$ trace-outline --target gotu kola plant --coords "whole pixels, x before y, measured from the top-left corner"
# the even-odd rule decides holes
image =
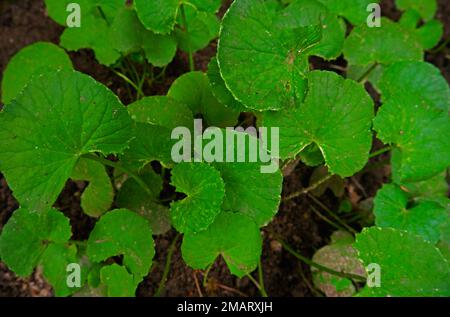
[[[364,23],[367,12],[353,1],[296,0],[292,1],[235,0],[222,20],[217,57],[210,61],[208,73],[192,72],[183,75],[174,82],[166,95],[145,97],[125,107],[111,91],[90,77],[73,70],[65,51],[53,44],[38,43],[25,48],[12,59],[5,72],[2,87],[4,108],[0,114],[0,168],[20,205],[4,227],[0,236],[0,258],[18,275],[27,276],[39,265],[57,295],[92,294],[129,297],[150,270],[155,252],[152,235],[164,233],[171,227],[183,234],[182,255],[187,264],[196,269],[208,269],[219,256],[223,257],[232,274],[242,278],[258,266],[262,245],[260,229],[269,223],[279,210],[282,181],[281,171],[263,174],[257,162],[186,160],[182,162],[173,159],[172,130],[182,126],[194,133],[193,119],[201,117],[211,135],[227,135],[221,140],[215,140],[215,151],[228,152],[226,139],[241,139],[245,156],[250,156],[252,142],[256,142],[265,154],[285,162],[298,158],[310,165],[326,165],[330,174],[348,178],[363,169],[369,159],[374,131],[392,153],[393,181],[381,189],[375,200],[375,227],[367,228],[357,235],[333,241],[327,252],[350,259],[351,267],[339,266],[334,269],[365,277],[364,267],[372,263],[380,264],[383,274],[381,288],[364,287],[359,296],[449,295],[448,232],[448,213],[442,193],[428,193],[419,186],[440,177],[449,164],[450,154],[448,110],[450,93],[446,82],[433,66],[423,62],[423,50],[437,44],[421,41],[418,21],[433,18],[405,0],[397,4],[407,10],[401,24],[383,18],[381,29],[369,29]],[[99,2],[84,0],[87,27],[118,35],[115,48],[87,31],[82,37],[72,33],[79,31],[67,27],[60,44],[67,49],[92,48],[101,62],[111,66],[129,53],[140,52],[152,65],[163,66],[170,62],[177,46],[190,53],[206,45],[212,37],[201,38],[206,25],[217,31],[212,21],[221,1],[143,1],[135,0],[131,8],[122,1]],[[84,212],[98,220],[87,241],[74,241],[68,218],[53,206],[68,179],[89,181],[80,204]],[[241,112],[253,113],[258,119],[257,126],[279,128],[279,153],[271,152],[271,147],[255,135],[222,129],[236,125]],[[318,56],[326,60],[335,59],[343,53],[349,63],[347,79],[330,71],[311,70],[309,56]],[[333,283],[334,287],[352,294],[357,291],[346,278],[337,279],[315,272],[315,283]],[[66,267],[74,263],[81,265],[81,281],[77,287],[68,287]],[[373,101],[362,84],[370,80],[381,94],[383,103],[376,115]],[[50,16],[64,24],[61,2],[46,1]],[[162,199],[163,178],[168,178],[176,193],[168,199]],[[39,55],[51,55],[47,62],[33,62]],[[355,26],[348,38],[344,19]],[[319,253],[314,259],[326,266],[326,260]],[[162,172],[156,173],[151,164],[158,161]],[[380,47],[380,36],[387,36]],[[121,255],[121,261],[110,260]]]

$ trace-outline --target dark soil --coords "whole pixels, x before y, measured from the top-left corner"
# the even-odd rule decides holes
[[[310,197],[303,196],[281,204],[279,212],[272,223],[263,230],[264,240],[262,263],[265,287],[270,296],[296,296],[300,297],[321,295],[312,286],[310,269],[281,248],[276,238],[280,237],[305,256],[311,257],[316,250],[329,242],[329,237],[334,229],[317,216],[313,209],[314,204]],[[23,47],[37,41],[49,41],[57,44],[60,35],[63,29],[47,17],[42,0],[0,0],[0,78],[10,58]],[[209,274],[207,288],[201,287],[203,273],[187,268],[182,259],[178,242],[163,296],[259,296],[259,292],[248,278],[239,279],[232,277],[222,260],[216,263]],[[383,155],[371,160],[363,171],[345,181],[345,196],[337,199],[329,190],[318,199],[329,208],[335,211],[341,200],[348,198],[356,209],[363,213],[365,208],[360,208],[362,202],[369,203],[381,185],[388,180],[390,172],[385,164],[378,168],[376,163],[385,161],[390,157]],[[74,239],[86,239],[95,224],[95,220],[81,213],[79,198],[85,187],[85,183],[68,181],[55,206],[62,211],[70,218],[73,229]],[[42,278],[38,270],[30,278],[18,278],[0,262],[0,296],[52,296],[52,291]],[[107,68],[97,63],[91,51],[84,50],[70,54],[76,69],[90,75],[113,90],[126,105],[130,102],[124,82]],[[150,274],[140,285],[137,292],[137,296],[153,296],[160,282],[169,246],[177,233],[172,231],[155,239],[157,250],[154,266]],[[179,75],[188,71],[187,55],[179,52],[174,61],[166,70],[166,80],[151,87],[147,87],[145,93],[149,95],[166,93],[171,84]],[[284,180],[283,196],[307,186],[312,170],[299,163]],[[0,231],[18,205],[4,179],[0,173]],[[426,59],[440,68],[445,77],[450,81],[450,50],[448,46],[436,54],[427,54]],[[216,51],[216,42],[195,55],[196,69],[205,71],[209,61]],[[445,24],[445,37],[450,36],[450,3],[446,0],[439,0],[439,11],[437,17]],[[382,0],[382,13],[397,20],[400,14],[393,6],[393,0]],[[331,67],[318,59],[311,62],[317,67],[327,69]],[[346,67],[344,60],[338,60],[333,64]],[[368,87],[375,100],[379,100],[375,92]],[[375,148],[383,147],[381,143],[375,139]],[[359,225],[355,224],[357,230]]]

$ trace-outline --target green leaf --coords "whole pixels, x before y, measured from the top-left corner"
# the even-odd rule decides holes
[[[419,237],[396,229],[371,227],[364,229],[361,233],[356,235],[356,241],[354,247],[358,250],[359,256],[365,266],[375,263],[381,266],[381,287],[376,287],[370,288],[366,286],[360,293],[360,296],[380,297],[381,296],[450,296],[450,286],[448,282],[450,279],[450,266],[436,247]]]
[[[177,15],[181,1],[179,0],[167,0],[163,1],[157,0],[135,0],[134,3],[139,18],[144,26],[148,29],[156,33],[161,34],[166,34],[171,32],[175,26],[176,20]]]
[[[381,78],[379,85],[383,101],[388,103],[391,98],[404,95],[408,95],[415,99],[415,103],[420,103],[435,107],[447,112],[450,108],[450,89],[448,83],[441,74],[440,70],[433,65],[425,62],[399,62],[392,65],[386,69]]]
[[[3,74],[2,87],[1,86],[2,96],[2,100],[4,104],[11,102],[23,89],[28,83],[33,76],[37,76],[47,72],[53,72],[59,69],[72,69],[72,64],[70,59],[64,50],[53,44],[44,42],[38,42],[24,48],[11,58],[11,59]]]
[[[43,254],[49,246],[54,244],[63,245],[69,240],[72,234],[69,219],[65,217],[62,213],[54,209],[47,209],[40,212],[33,211],[24,208],[20,208],[14,212],[12,216],[4,227],[0,236],[0,257],[5,264],[18,275],[24,277],[29,276],[40,261]]]
[[[134,280],[133,275],[129,274],[125,267],[121,266],[117,264],[113,264],[108,266],[103,267],[100,272],[100,277],[102,282],[107,288],[107,297],[134,297],[137,285]]]
[[[371,146],[372,136],[370,129],[373,116],[373,101],[362,86],[351,80],[347,80],[331,72],[315,71],[308,74],[309,90],[304,103],[292,108],[277,112],[269,112],[264,115],[264,125],[270,127],[280,127],[280,154],[282,159],[293,158],[299,153],[310,145],[315,144],[320,148],[330,172],[344,177],[352,175],[358,171],[366,164]]]
[[[448,191],[448,184],[446,178],[446,173],[445,171],[435,176],[425,180],[417,182],[408,182],[404,183],[400,182],[396,176],[397,173],[394,164],[391,165],[392,174],[392,178],[394,182],[400,183],[402,188],[407,192],[409,196],[414,197],[414,199],[420,201],[425,200],[429,200],[434,201],[441,204],[442,206],[446,206],[448,203],[447,193]]]
[[[132,52],[139,52],[143,50],[148,61],[155,66],[160,67],[167,65],[172,61],[176,53],[176,49],[177,47],[175,39],[170,35],[164,35],[156,34],[144,28],[138,18],[135,11],[131,8],[124,8],[118,13],[111,26],[111,35],[114,48],[125,55],[127,55]]]
[[[56,296],[62,297],[69,295],[80,289],[78,288],[69,288],[67,284],[67,276],[68,278],[67,266],[72,263],[78,263],[77,253],[77,249],[74,245],[69,246],[62,244],[50,244],[43,253],[40,264],[43,268],[43,276],[52,286]]]
[[[414,60],[419,61],[423,60],[423,53],[421,44],[415,36],[408,29],[404,29],[402,26],[391,21],[386,18],[381,18],[381,27],[370,28],[365,24],[355,27],[347,38],[344,45],[344,56],[350,65],[370,65],[375,63],[388,64],[400,61]]]
[[[123,263],[134,276],[136,281],[147,275],[150,269],[155,252],[151,229],[147,220],[138,215],[134,212],[124,209],[118,209],[107,213],[97,222],[89,237],[87,249],[87,254],[92,261],[97,262],[104,261],[113,256],[123,255]]]
[[[178,77],[172,85],[167,95],[172,98],[187,105],[195,116],[201,114],[209,125],[221,127],[233,127],[237,122],[239,112],[227,108],[218,101],[214,96],[207,77],[203,72],[190,72]]]
[[[219,20],[215,14],[199,11],[187,5],[184,10],[188,27],[187,28],[187,32],[185,28],[175,28],[174,32],[174,36],[176,39],[180,49],[186,52],[194,52],[205,48],[214,39],[218,37],[220,26]],[[179,25],[183,25],[180,16],[179,18]]]
[[[103,165],[95,161],[84,159],[80,159],[74,169],[71,176],[72,180],[81,180],[90,182],[85,189],[81,197],[81,205],[83,212],[92,217],[99,217],[108,210],[109,210],[113,202],[114,196],[114,190],[109,177]]]
[[[235,149],[235,157],[234,162],[214,162],[213,165],[219,172],[225,184],[225,197],[222,206],[222,210],[242,213],[250,217],[260,227],[267,225],[277,213],[280,202],[282,186],[282,177],[281,172],[278,168],[271,173],[263,173],[260,168],[271,163],[256,162],[252,162],[247,159],[245,162],[238,162],[239,153],[245,154],[245,158],[249,158],[251,155],[250,151],[255,149],[262,150],[262,144],[257,138],[246,133],[227,130],[222,130],[224,135],[223,140],[223,153],[227,153],[232,150],[231,145],[228,141],[230,139],[234,140],[232,144],[241,144],[241,148]],[[253,149],[251,143],[257,146]]]
[[[30,82],[21,95],[4,107],[0,115],[0,167],[21,206],[39,210],[52,205],[63,188],[66,181],[70,176],[79,157],[86,153],[99,152],[106,155],[121,153],[131,138],[130,126],[132,122],[125,108],[113,93],[90,77],[74,71],[60,71],[37,77]]]
[[[148,123],[148,124],[160,126],[172,129],[179,127],[192,127],[194,118],[190,109],[185,104],[167,96],[151,96],[149,97],[145,97],[127,106],[127,108],[133,120],[137,122]]]
[[[262,250],[262,239],[257,225],[249,218],[243,214],[227,212],[222,212],[217,217],[215,221],[207,230],[197,233],[185,233],[182,245],[182,255],[185,262],[194,269],[204,269],[209,265],[213,264],[218,256],[222,256],[231,272],[233,274],[241,278],[252,271],[257,267]]]
[[[141,123],[137,122],[133,127],[132,131],[135,138],[130,143],[129,148],[125,150],[123,155],[120,156],[121,163],[126,166],[134,170],[139,170],[152,161],[159,161],[164,167],[171,167],[173,163],[171,155],[172,145],[174,142],[171,138],[171,130],[165,127],[147,124],[148,123]]]
[[[216,57],[211,59],[211,60],[208,66],[208,70],[207,74],[213,94],[217,99],[221,103],[225,106],[238,112],[244,112],[248,110],[243,104],[236,100],[226,86],[224,81],[220,73],[218,62]]]
[[[429,20],[433,18],[437,10],[437,5],[436,0],[396,0],[396,6],[401,10],[407,10],[411,8],[415,10],[420,13],[421,17],[426,21]]]
[[[423,201],[412,207],[408,207],[408,195],[397,186],[392,184],[386,184],[378,191],[374,201],[374,206],[375,222],[378,227],[386,228],[388,227],[407,231],[407,232],[418,235],[434,244],[440,239],[440,230],[439,226],[446,221],[448,217],[446,209],[434,202],[428,201]]]
[[[332,243],[323,247],[316,251],[312,259],[314,262],[337,271],[361,276],[365,276],[365,270],[357,256],[356,250],[352,247],[353,237],[345,232],[339,231],[333,233],[332,238]],[[355,288],[349,279],[332,275],[329,273],[312,268],[313,281],[316,287],[318,287],[327,297],[338,297],[351,296],[356,292]]]
[[[180,232],[185,233],[198,232],[206,229],[213,223],[216,216],[220,213],[225,191],[224,184],[219,172],[212,167],[204,163],[182,163],[175,166],[172,172],[172,177],[171,184],[176,187],[176,191],[188,195],[182,200],[171,203],[170,215],[173,226]]]
[[[376,65],[371,71],[372,65],[368,66],[363,66],[357,65],[351,64],[353,65],[348,65],[347,69],[346,78],[355,80],[356,81],[362,80],[367,81],[371,83],[374,89],[378,92],[380,92],[379,84],[382,76],[386,67],[380,64]],[[368,74],[367,76],[367,72],[369,72]]]
[[[116,203],[118,207],[134,211],[143,217],[148,220],[153,233],[156,235],[163,234],[171,228],[168,208],[159,204],[159,197],[163,184],[161,177],[151,170],[144,170],[140,175],[152,193],[152,196],[146,191],[132,178],[130,178],[122,185],[117,194]]]
[[[332,12],[347,19],[350,23],[354,25],[358,25],[366,23],[367,18],[370,13],[367,10],[368,5],[372,3],[378,3],[380,0],[318,0],[326,6]]]
[[[422,26],[416,30],[416,34],[418,37],[424,49],[427,50],[431,49],[437,45],[442,37],[444,33],[444,28],[441,22],[434,19],[427,22]]]
[[[374,128],[377,132],[378,138],[387,144],[393,143],[400,149],[396,153],[398,179],[402,182],[420,181],[431,177],[441,172],[449,166],[450,162],[450,140],[447,135],[450,135],[450,126],[447,111],[441,111],[417,98],[416,96],[407,94],[397,94],[394,99],[393,95],[379,110],[377,116],[374,121]]]
[[[299,156],[302,162],[306,164],[307,166],[314,167],[324,164],[325,162],[324,158],[320,149],[315,143],[312,143],[304,148],[299,154]]]
[[[282,17],[279,13],[269,8],[263,0],[253,1],[234,1],[224,18],[222,24],[218,49],[218,59],[221,73],[226,85],[232,93],[234,97],[248,108],[260,111],[267,110],[278,110],[294,104],[299,100],[303,99],[306,88],[306,81],[305,74],[309,70],[308,59],[308,51],[320,41],[322,28],[318,25],[294,28],[285,27],[280,23],[274,23]]]
[[[290,5],[281,11],[275,23],[282,28],[288,28],[293,29],[315,25],[320,25],[322,28],[322,37],[319,43],[309,51],[309,55],[315,55],[320,56],[328,60],[334,59],[340,55],[343,48],[346,30],[346,24],[334,14],[329,11],[326,7],[316,0],[298,0],[292,2]]]

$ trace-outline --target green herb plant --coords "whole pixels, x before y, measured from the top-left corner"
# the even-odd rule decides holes
[[[186,264],[207,274],[218,257],[222,257],[233,276],[250,278],[265,296],[261,263],[262,239],[261,230],[276,216],[281,200],[283,175],[290,163],[298,160],[320,170],[309,187],[282,197],[285,202],[306,195],[321,205],[319,195],[328,187],[341,196],[343,180],[365,169],[370,158],[390,151],[392,178],[374,197],[373,220],[362,229],[353,222],[343,220],[354,214],[351,205],[329,214],[337,230],[329,243],[309,260],[280,239],[280,243],[289,253],[311,266],[315,288],[326,295],[391,296],[450,296],[449,221],[446,174],[450,161],[449,86],[436,67],[424,61],[424,51],[436,47],[442,36],[442,25],[435,19],[436,1],[395,1],[403,13],[399,23],[383,17],[379,29],[366,26],[368,1],[348,0],[235,0],[220,23],[216,15],[222,1],[186,0],[135,0],[131,5],[119,0],[79,0],[82,11],[80,28],[66,28],[58,45],[39,42],[26,47],[14,56],[5,70],[2,85],[3,109],[0,113],[0,168],[20,205],[3,228],[0,237],[0,259],[19,276],[29,276],[37,266],[52,286],[57,296],[81,295],[133,296],[139,283],[151,272],[155,250],[153,237],[174,228],[178,233],[169,251],[169,262],[177,241],[182,234],[181,253]],[[171,137],[172,130],[181,126],[192,128],[194,118],[202,118],[205,126],[220,128],[239,126],[242,112],[257,119],[255,127],[278,127],[281,168],[272,174],[261,174],[258,162],[174,162],[171,154],[175,141]],[[126,108],[111,90],[92,78],[75,70],[65,49],[71,51],[90,47],[100,63],[108,65],[135,87],[138,94]],[[74,240],[69,217],[53,207],[68,179],[89,182],[80,200],[83,212],[97,221],[87,241]],[[152,71],[170,64],[178,47],[189,55],[191,71],[176,78],[166,95],[144,97],[143,82],[156,76]],[[193,53],[206,46],[218,33],[220,28],[217,56],[210,61],[207,74],[194,70]],[[342,74],[312,68],[309,60],[312,55],[330,62],[341,56],[349,63]],[[45,0],[50,17],[65,25],[67,1]],[[73,262],[81,266],[81,283],[76,287],[68,287],[66,267]],[[364,284],[374,263],[381,267],[381,284],[374,288]],[[248,145],[256,137],[245,132],[228,132],[232,138],[244,138],[244,154],[250,155]],[[370,82],[382,97],[379,110],[364,85]],[[381,150],[373,151],[374,135],[386,145]],[[134,69],[135,60],[144,65],[141,75]],[[251,274],[258,267],[260,281],[256,281]],[[156,295],[163,291],[167,270]]]

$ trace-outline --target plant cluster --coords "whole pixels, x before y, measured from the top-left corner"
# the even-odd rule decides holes
[[[242,112],[255,118],[257,127],[278,127],[280,135],[279,159],[284,167],[297,158],[311,167],[327,166],[311,187],[284,198],[288,200],[351,176],[363,169],[370,158],[391,151],[392,180],[380,189],[374,200],[375,225],[370,224],[359,233],[344,223],[329,245],[317,251],[312,260],[305,259],[285,244],[286,249],[311,265],[315,284],[319,289],[348,295],[373,296],[450,295],[450,228],[446,176],[450,160],[449,86],[436,67],[424,61],[424,51],[436,47],[442,36],[442,25],[435,19],[436,5],[434,0],[396,0],[403,14],[398,23],[382,17],[380,28],[367,26],[367,5],[375,0],[235,0],[221,21],[216,16],[221,0],[134,0],[132,4],[123,0],[79,0],[82,11],[81,28],[65,28],[58,45],[39,42],[24,48],[12,58],[3,76],[2,97],[5,107],[0,113],[0,168],[20,205],[0,234],[0,259],[19,276],[29,276],[38,265],[58,296],[85,295],[133,296],[138,284],[150,273],[155,252],[153,236],[166,233],[172,227],[183,236],[181,250],[185,263],[195,269],[208,270],[219,256],[223,257],[231,273],[239,277],[249,276],[258,267],[262,250],[261,230],[275,217],[280,204],[283,178],[281,170],[270,174],[261,174],[259,164],[252,162],[173,162],[171,154],[175,141],[170,137],[174,128],[182,126],[193,129],[193,118],[202,118],[205,126],[220,129],[239,125]],[[90,47],[100,63],[110,66],[137,91],[136,100],[125,107],[114,93],[92,78],[74,70],[66,50],[73,51]],[[73,241],[70,220],[53,206],[68,179],[90,182],[80,199],[83,212],[98,220],[87,241]],[[143,85],[147,79],[163,74],[162,68],[172,61],[178,48],[188,53],[192,71],[178,77],[164,96],[144,96]],[[217,56],[211,60],[207,74],[195,70],[192,55],[219,35]],[[329,62],[343,55],[348,64],[344,77],[334,72],[312,69],[308,59],[315,55]],[[57,23],[66,24],[68,1],[45,0],[48,13]],[[381,266],[381,287],[360,287],[372,262]],[[81,287],[68,287],[66,267],[71,263],[81,264]],[[258,137],[243,132],[227,131],[232,140],[242,139],[246,155],[250,155],[248,145]],[[381,105],[378,109],[363,85],[369,81],[381,96]],[[168,198],[160,196],[167,179],[174,190]],[[372,154],[374,135],[387,146]],[[141,75],[133,65],[141,65]],[[255,283],[265,293],[261,283]]]

